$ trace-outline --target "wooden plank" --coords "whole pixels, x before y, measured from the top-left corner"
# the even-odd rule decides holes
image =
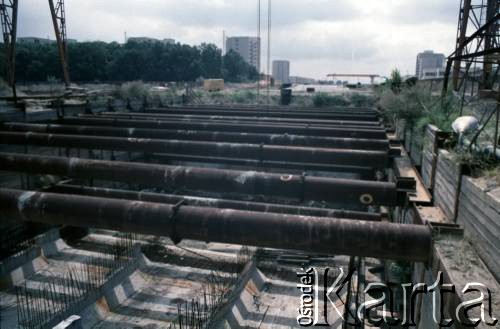
[[[440,206],[448,217],[453,221],[456,217],[457,207],[459,200],[460,179],[461,173],[461,168],[459,164],[455,163],[448,151],[444,150],[439,150],[439,153],[437,161],[434,188],[434,197],[436,205]]]
[[[460,196],[460,201],[458,211],[457,222],[464,226],[465,234],[476,248],[481,258],[487,265],[494,274],[496,278],[500,278],[500,238],[500,198],[496,198],[496,194],[500,192],[500,187],[490,191],[486,190],[486,179],[475,179],[464,175],[462,182],[462,186]]]

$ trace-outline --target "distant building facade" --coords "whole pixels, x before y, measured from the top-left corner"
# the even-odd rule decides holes
[[[274,60],[272,63],[272,75],[275,81],[279,81],[282,83],[289,83],[290,81],[290,62],[286,60]]]
[[[303,77],[297,76],[291,76],[289,77],[289,81],[290,83],[301,84],[315,84],[316,82],[316,80],[312,78]]]
[[[416,77],[420,80],[442,78],[444,75],[445,58],[444,54],[435,53],[431,50],[427,50],[417,55],[416,66]]]
[[[49,44],[56,43],[56,40],[54,39],[43,38],[37,37],[19,37],[15,40],[20,44]],[[69,44],[73,43],[77,43],[77,39],[66,39],[66,42]]]
[[[157,43],[168,44],[174,44],[175,42],[175,40],[170,38],[166,38],[162,40],[154,38],[146,37],[131,37],[127,39],[127,42],[130,41],[138,43]]]
[[[18,37],[17,40],[18,43],[23,44],[48,44],[56,42],[55,40],[47,39],[48,38],[30,37]]]
[[[259,71],[260,65],[260,38],[256,37],[240,36],[242,37],[228,37],[226,40],[226,51],[233,50],[237,52],[247,63],[253,66]]]

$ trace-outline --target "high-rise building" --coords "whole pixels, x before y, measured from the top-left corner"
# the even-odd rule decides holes
[[[175,40],[171,38],[167,38],[162,40],[154,38],[146,37],[129,37],[128,39],[127,37],[127,42],[129,41],[139,43],[161,43],[166,45],[167,44],[175,44]]]
[[[435,53],[431,50],[427,50],[417,55],[416,66],[416,77],[420,80],[440,78],[444,76],[445,57],[444,54]]]
[[[279,81],[282,83],[288,83],[290,80],[290,62],[286,60],[274,60],[272,63],[272,75],[275,80],[275,81]]]
[[[240,36],[242,37],[228,37],[226,40],[226,51],[233,50],[237,52],[245,61],[259,70],[260,66],[260,38],[254,37]]]

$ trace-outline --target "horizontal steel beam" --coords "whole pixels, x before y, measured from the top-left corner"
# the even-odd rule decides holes
[[[305,124],[301,126],[269,125],[235,124],[221,123],[191,122],[191,123],[175,121],[153,120],[134,120],[106,118],[69,118],[65,119],[61,119],[59,123],[63,124],[86,125],[94,125],[123,127],[148,128],[186,130],[218,131],[233,132],[247,132],[262,133],[307,135],[335,137],[364,138],[387,139],[386,131],[377,131],[365,129],[334,128],[320,127],[316,127]]]
[[[101,117],[119,117],[132,119],[135,118],[152,118],[168,120],[183,120],[198,121],[202,120],[209,121],[229,121],[239,123],[250,122],[272,124],[304,124],[305,119],[298,119],[282,117],[275,118],[269,117],[249,116],[245,117],[229,116],[197,115],[166,114],[160,113],[161,114],[137,112],[101,112],[96,116]],[[308,119],[307,122],[309,124],[325,126],[339,126],[360,127],[383,129],[383,128],[379,122],[369,121],[330,120],[322,120]],[[83,116],[90,116],[88,115],[80,115]]]
[[[210,115],[220,115],[243,116],[248,116],[251,111],[251,115],[267,117],[277,117],[298,118],[306,120],[310,119],[337,120],[364,121],[374,121],[379,122],[379,114],[373,113],[339,112],[334,111],[326,113],[308,112],[308,113],[296,111],[286,111],[264,110],[213,110],[181,109],[166,109],[162,108],[160,109],[147,109],[143,112],[152,113],[163,113],[193,115],[202,113],[210,113]]]
[[[327,254],[340,254],[417,261],[426,261],[430,258],[432,245],[432,233],[428,227],[415,225],[300,216],[187,206],[180,204],[175,206],[144,202],[91,197],[5,189],[0,189],[0,216],[5,219],[114,230],[150,235],[167,236],[177,243],[184,239],[298,250],[309,252]]]
[[[393,206],[399,204],[403,204],[406,199],[406,192],[399,191],[395,183],[356,180],[310,176],[286,175],[249,171],[242,171],[192,167],[160,165],[140,163],[43,156],[12,153],[0,153],[0,169],[10,171],[50,174],[75,178],[93,179],[142,184],[167,189],[180,189],[192,191],[205,191],[215,193],[231,193],[269,196],[300,200],[310,200],[343,203],[355,206],[380,205]]]
[[[372,168],[385,168],[389,166],[389,159],[388,152],[378,151],[320,148],[285,146],[210,142],[194,141],[166,140],[106,137],[79,135],[49,134],[30,132],[0,132],[0,144],[12,144],[93,149],[112,150],[132,152],[157,153],[167,153],[245,159],[254,159],[260,161],[293,161],[299,163],[310,163],[351,166],[362,166],[369,163]]]
[[[386,138],[382,139],[370,139],[311,136],[288,134],[250,133],[211,131],[183,130],[142,128],[109,127],[101,126],[85,126],[50,124],[33,124],[8,122],[1,125],[1,129],[10,131],[50,133],[71,134],[76,134],[98,136],[167,139],[211,141],[220,142],[247,143],[278,145],[285,145],[319,147],[359,149],[380,150],[388,150],[390,146],[389,142]]]
[[[181,195],[164,194],[147,192],[139,192],[127,190],[90,187],[67,184],[57,184],[46,191],[50,192],[82,195],[98,197],[124,199],[169,204],[177,204],[182,201],[183,205],[233,209],[238,210],[287,214],[322,217],[329,217],[375,221],[381,221],[382,215],[378,213],[373,213],[322,208],[287,205],[272,203],[242,201],[223,199],[219,199]]]

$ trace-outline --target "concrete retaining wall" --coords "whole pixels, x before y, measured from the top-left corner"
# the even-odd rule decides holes
[[[457,223],[464,225],[465,233],[478,251],[480,256],[497,280],[500,281],[500,186],[492,187],[488,187],[487,179],[476,179],[463,175],[459,200]]]

